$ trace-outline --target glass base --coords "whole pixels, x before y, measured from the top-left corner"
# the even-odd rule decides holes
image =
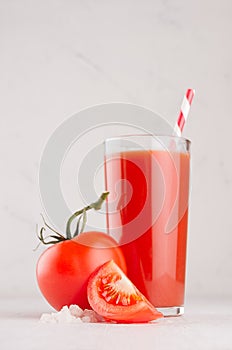
[[[184,306],[174,306],[172,307],[157,307],[157,310],[161,312],[165,317],[169,317],[180,316],[184,314]]]

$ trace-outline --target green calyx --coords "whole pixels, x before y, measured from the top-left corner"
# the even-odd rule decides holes
[[[84,231],[87,220],[87,216],[86,212],[92,209],[96,210],[100,210],[104,202],[109,194],[109,192],[103,192],[96,202],[94,202],[79,210],[73,214],[71,216],[68,220],[66,226],[66,236],[65,236],[61,234],[50,226],[45,220],[42,214],[41,214],[44,224],[41,228],[39,233],[38,234],[39,241],[46,245],[49,244],[55,244],[66,240],[70,240],[76,236]],[[75,232],[71,233],[71,226],[73,222],[76,218],[78,218],[77,220]],[[45,237],[44,232],[48,229],[54,233]]]

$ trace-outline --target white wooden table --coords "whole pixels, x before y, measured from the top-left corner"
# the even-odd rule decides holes
[[[228,350],[232,349],[232,298],[204,298],[200,299],[192,298],[188,298],[185,315],[180,317],[172,318],[166,318],[160,321],[156,324],[135,324],[129,325],[107,324],[43,324],[39,323],[40,315],[44,312],[50,312],[54,311],[44,302],[42,298],[32,299],[0,299],[0,350],[7,350],[13,349],[22,350],[52,349],[57,350],[80,350],[139,349],[166,349],[171,350],[175,349],[182,350],[212,349]]]

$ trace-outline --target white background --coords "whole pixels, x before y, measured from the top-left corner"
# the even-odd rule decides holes
[[[174,1],[102,0],[39,0],[0,0],[0,110],[1,126],[0,149],[1,157],[0,208],[1,212],[0,275],[0,295],[36,296],[40,297],[35,278],[35,263],[43,249],[33,252],[37,242],[35,235],[35,225],[39,220],[41,209],[38,182],[38,172],[40,159],[44,146],[55,128],[73,114],[84,108],[97,104],[112,102],[125,102],[141,105],[165,116],[170,123],[174,125],[185,90],[189,87],[196,88],[196,94],[184,135],[191,139],[193,158],[191,208],[188,248],[188,263],[187,296],[200,295],[227,296],[232,294],[232,234],[231,211],[232,174],[231,151],[231,135],[232,49],[231,45],[232,23],[231,18],[232,4],[231,0],[178,0]]]

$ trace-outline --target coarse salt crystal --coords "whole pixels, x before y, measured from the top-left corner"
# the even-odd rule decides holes
[[[83,313],[83,310],[77,305],[70,305],[69,310],[72,316],[79,317],[81,317]]]
[[[95,312],[91,310],[86,309],[83,311],[82,320],[84,322],[96,323],[100,321],[99,320],[96,316],[96,313]]]
[[[104,322],[103,318],[98,315],[92,310],[85,309],[84,311],[77,305],[71,305],[70,307],[66,306],[63,307],[59,312],[53,313],[45,313],[41,315],[40,320],[41,323],[91,323]]]

